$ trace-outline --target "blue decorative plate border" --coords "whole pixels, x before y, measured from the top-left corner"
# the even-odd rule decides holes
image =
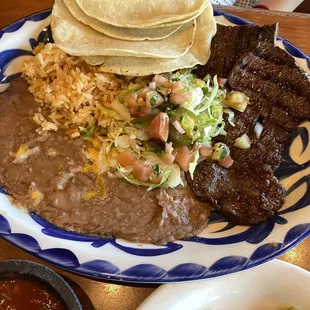
[[[176,282],[210,278],[248,269],[264,263],[282,254],[310,235],[310,223],[301,223],[289,229],[284,237],[283,242],[263,243],[266,238],[270,235],[276,225],[286,225],[288,221],[284,216],[310,206],[310,182],[310,175],[305,175],[288,189],[289,194],[303,184],[307,184],[307,191],[297,202],[288,208],[280,211],[277,215],[266,222],[247,229],[241,232],[216,238],[208,238],[200,236],[182,242],[168,243],[165,247],[155,248],[140,248],[128,246],[114,239],[105,239],[87,236],[57,228],[34,214],[30,214],[33,221],[42,227],[41,231],[44,235],[59,239],[91,244],[94,249],[109,245],[127,254],[138,257],[152,258],[173,253],[179,251],[189,242],[205,245],[215,245],[220,246],[245,242],[253,245],[260,244],[249,257],[235,255],[225,256],[215,261],[208,267],[201,264],[190,262],[177,265],[170,269],[166,269],[155,264],[144,263],[131,266],[122,270],[115,264],[110,261],[99,259],[91,260],[81,263],[76,254],[65,248],[54,248],[42,249],[38,241],[31,235],[24,233],[13,233],[9,220],[4,215],[0,215],[0,235],[3,239],[29,253],[58,267],[63,269],[97,278],[131,282],[150,283]],[[30,50],[12,49],[0,52],[0,84],[5,84],[15,78],[16,74],[6,76],[5,71],[11,61],[18,57],[32,54]],[[4,34],[17,32],[27,21],[38,22],[48,18],[52,10],[48,9],[28,16],[7,26],[0,31],[0,42]],[[278,177],[282,178],[310,167],[310,160],[300,166],[291,158],[288,148],[283,156],[283,162],[278,171]],[[298,58],[305,60],[310,70],[310,58],[291,43],[282,38],[278,38],[289,53]],[[252,24],[249,21],[219,10],[214,10],[214,16],[222,16],[232,23],[237,25]],[[300,127],[295,134],[295,140],[298,136],[303,143],[302,153],[306,150],[309,143],[309,132],[306,127]],[[235,227],[218,214],[214,214],[210,223],[227,223],[225,227],[213,233],[220,233],[232,231]],[[49,40],[48,29],[36,39],[30,38],[29,43],[32,48],[39,40]]]

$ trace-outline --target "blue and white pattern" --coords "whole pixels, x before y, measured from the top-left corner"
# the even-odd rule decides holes
[[[248,269],[266,262],[282,254],[310,235],[310,145],[309,141],[310,123],[305,121],[295,133],[293,141],[283,154],[283,161],[276,174],[288,191],[284,207],[273,217],[266,222],[249,228],[232,225],[221,215],[214,213],[207,229],[198,236],[185,241],[171,242],[164,246],[134,244],[120,239],[106,239],[87,236],[57,228],[35,214],[27,214],[12,206],[6,193],[0,192],[0,237],[24,250],[61,268],[71,271],[95,277],[123,281],[157,283],[194,280],[214,277]],[[32,57],[31,49],[39,42],[52,42],[50,27],[50,10],[45,10],[18,21],[0,30],[0,92],[7,88],[9,84],[18,74],[20,66],[26,57]],[[277,45],[286,50],[295,57],[296,61],[306,72],[310,73],[310,58],[286,40],[278,38]],[[228,25],[244,25],[250,22],[230,14],[215,10],[214,14],[218,22]]]

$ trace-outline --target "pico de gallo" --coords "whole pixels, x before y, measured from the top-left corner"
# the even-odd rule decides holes
[[[214,143],[213,139],[217,136],[226,134],[225,129],[224,113],[227,114],[227,121],[234,127],[234,111],[244,112],[249,102],[249,98],[243,93],[236,91],[227,91],[225,84],[226,80],[216,77],[207,76],[203,79],[199,79],[189,70],[181,70],[173,73],[159,74],[146,78],[137,77],[129,80],[126,86],[120,92],[108,109],[102,109],[103,116],[102,121],[87,128],[81,128],[84,132],[84,136],[94,143],[99,139],[102,146],[98,154],[88,153],[88,157],[97,162],[96,166],[101,172],[112,171],[117,177],[121,177],[133,184],[137,185],[146,186],[151,189],[158,187],[175,187],[183,184],[182,172],[189,172],[192,178],[196,167],[201,160],[208,160],[216,162],[224,168],[230,168],[233,163],[228,146],[223,143]],[[250,142],[248,137],[239,137],[234,145],[241,148],[249,147]]]

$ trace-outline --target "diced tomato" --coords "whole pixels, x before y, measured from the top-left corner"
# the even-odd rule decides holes
[[[172,93],[170,97],[171,102],[174,104],[181,104],[188,100],[190,97],[189,93],[187,92],[183,92],[185,93]]]
[[[152,81],[156,83],[156,87],[161,86],[162,86],[169,81],[168,80],[168,79],[162,75],[157,74],[153,77]]]
[[[181,92],[179,91],[184,90],[184,84],[181,82],[168,82],[164,84],[166,88],[171,89],[171,94],[170,99],[172,103],[177,104],[181,104],[185,102],[185,101],[189,99],[189,93],[185,91],[186,92]]]
[[[121,153],[120,154],[116,156],[116,159],[121,166],[124,167],[132,166],[136,160],[135,156],[134,156],[133,152],[127,152],[129,151]]]
[[[160,140],[166,142],[167,142],[168,137],[169,133],[169,116],[165,113],[161,112],[154,118],[150,124],[147,129],[147,131],[150,137],[156,140]]]
[[[231,156],[227,156],[225,157],[218,162],[219,165],[224,168],[229,168],[231,167],[233,163],[233,158],[232,160]]]
[[[163,177],[164,177],[164,173],[160,173],[159,175],[156,175],[154,172],[153,175],[152,174],[150,182],[154,184],[159,184],[161,182]]]
[[[175,160],[179,165],[183,171],[188,171],[189,169],[189,164],[191,163],[193,155],[190,149],[186,146],[184,146],[176,148],[176,155]]]
[[[205,146],[203,146],[199,148],[199,154],[204,157],[206,157],[210,156],[213,152],[213,148],[211,147]]]
[[[130,94],[125,97],[125,101],[127,102],[129,106],[136,105],[137,103],[137,95],[135,92],[134,94]]]
[[[150,107],[146,106],[142,108],[140,115],[141,117],[146,116],[152,114],[152,109]]]
[[[174,164],[173,163],[174,161],[176,156],[172,154],[168,153],[165,153],[163,157],[163,161],[168,165]]]
[[[144,87],[146,88],[141,89],[137,92],[137,96],[138,98],[142,98],[145,99],[146,93],[147,93],[152,90],[148,87]]]
[[[224,87],[227,81],[227,79],[219,77],[216,79],[218,79],[218,83],[220,87]]]
[[[144,165],[144,164],[138,161],[135,161],[132,167],[133,167],[133,174],[136,179],[141,181],[144,182],[148,182],[150,181],[150,177],[154,171],[152,167]]]
[[[167,82],[166,84],[165,82],[165,87],[171,89],[171,92],[174,93],[178,93],[179,91],[180,90],[184,88],[184,84],[181,82]]]

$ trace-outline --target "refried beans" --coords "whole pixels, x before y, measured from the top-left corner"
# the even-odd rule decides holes
[[[72,140],[68,138],[64,130],[39,134],[35,131],[38,126],[30,119],[39,106],[34,101],[33,95],[28,92],[26,82],[19,77],[11,85],[8,91],[0,94],[0,155],[2,162],[0,169],[0,184],[18,205],[25,207],[41,216],[55,225],[65,229],[71,230],[86,234],[108,237],[112,236],[126,239],[130,241],[157,244],[163,244],[170,241],[186,238],[199,234],[207,225],[207,221],[211,210],[209,204],[199,202],[188,187],[173,189],[157,189],[149,191],[145,187],[132,185],[110,174],[99,176],[93,173],[81,172],[86,160],[82,153],[88,143],[83,137]],[[23,146],[28,151],[16,161],[16,155]]]

